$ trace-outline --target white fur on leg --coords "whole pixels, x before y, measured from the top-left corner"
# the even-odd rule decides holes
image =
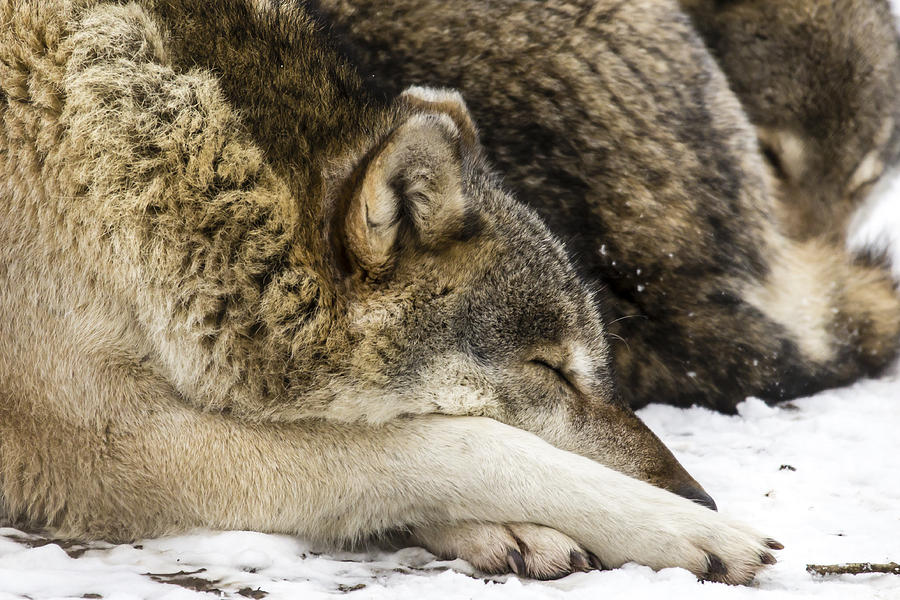
[[[450,519],[477,519],[496,522],[533,522],[561,531],[597,556],[605,566],[616,567],[632,560],[656,569],[675,566],[683,567],[700,576],[733,583],[747,583],[769,558],[764,537],[742,524],[661,489],[623,475],[586,458],[557,449],[533,435],[484,418],[432,417],[422,419],[430,440],[428,447],[441,454],[440,467],[434,470],[434,478],[451,480],[459,505],[450,502],[446,507]],[[723,563],[726,573],[710,573],[710,562],[714,557]],[[417,456],[429,464],[434,457]],[[461,452],[447,451],[454,446]]]

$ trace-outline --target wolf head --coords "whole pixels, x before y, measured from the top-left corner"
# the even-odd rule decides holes
[[[711,506],[715,505],[651,431],[619,400],[610,366],[610,352],[600,315],[598,294],[578,278],[565,250],[534,213],[506,194],[483,160],[475,129],[460,95],[454,92],[410,88],[399,98],[399,124],[362,160],[344,188],[349,191],[336,217],[334,242],[345,277],[345,335],[330,412],[380,423],[408,412],[487,416],[532,432],[560,447]]]
[[[759,134],[760,147],[776,175],[788,210],[785,215],[790,231],[802,238],[835,233],[841,238],[846,217],[884,172],[900,155],[900,45],[890,7],[884,0],[808,0],[784,2],[778,0],[725,2],[709,0],[682,0],[720,63]]]

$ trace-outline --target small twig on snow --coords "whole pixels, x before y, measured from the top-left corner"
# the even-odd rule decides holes
[[[823,575],[850,574],[882,573],[900,575],[900,564],[894,562],[882,564],[874,563],[850,563],[838,565],[822,565],[808,564],[806,568],[807,572]]]

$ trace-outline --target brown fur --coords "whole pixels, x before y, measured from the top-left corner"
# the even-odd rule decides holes
[[[848,217],[885,170],[896,162],[900,152],[900,40],[887,0],[830,0],[758,1],[682,0],[681,4],[693,18],[759,133],[760,143],[781,185],[784,201],[780,217],[791,234],[803,240],[821,235],[842,243],[846,233]]]

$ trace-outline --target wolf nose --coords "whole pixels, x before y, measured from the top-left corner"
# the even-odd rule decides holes
[[[714,511],[717,511],[717,506],[713,498],[700,488],[690,485],[684,485],[675,490],[675,493],[683,497],[693,501]]]

